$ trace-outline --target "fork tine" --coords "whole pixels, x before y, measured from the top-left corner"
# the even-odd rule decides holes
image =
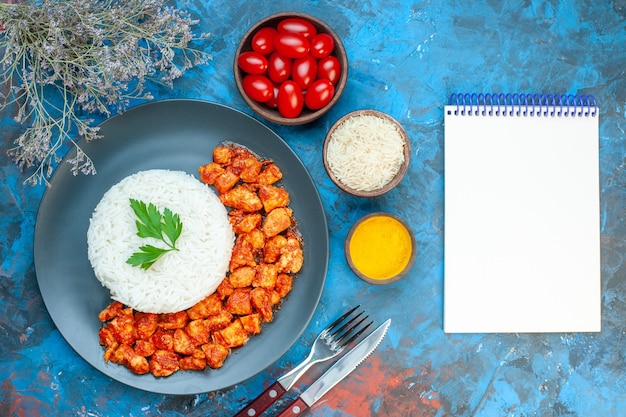
[[[360,305],[357,305],[348,311],[324,329],[323,333],[326,334],[333,330],[336,326],[340,325],[342,321],[360,307]]]
[[[355,323],[337,338],[330,341],[330,347],[337,352],[341,352],[348,345],[363,333],[374,321],[371,321],[358,329],[361,325],[369,316],[367,315]],[[354,318],[355,321],[358,317],[358,316]]]
[[[355,340],[373,324],[373,321],[371,321],[354,333],[348,340],[344,341],[343,340],[344,337],[346,337],[348,332],[345,333],[347,334],[342,335],[337,342],[341,344],[342,345],[342,349],[346,346],[353,342]],[[369,316],[366,316],[354,326],[352,327],[355,328],[366,320]]]
[[[353,317],[332,333],[329,337],[329,339],[333,340],[341,333],[350,325],[357,319],[362,315],[364,314],[364,311],[360,311],[357,315]],[[368,316],[364,317],[367,318]]]

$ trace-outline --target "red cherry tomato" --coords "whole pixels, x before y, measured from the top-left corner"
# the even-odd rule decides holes
[[[305,57],[296,59],[293,63],[293,67],[291,75],[291,79],[296,82],[301,89],[305,90],[315,81],[317,74],[317,61],[314,57],[310,55],[306,55]]]
[[[251,51],[247,51],[242,53],[241,53],[237,59],[238,65],[240,69],[249,74],[261,74],[265,72],[268,68],[268,61],[265,56],[257,52]]]
[[[305,105],[312,110],[317,110],[322,108],[329,103],[334,95],[335,91],[334,85],[328,79],[319,79],[312,83],[312,84],[307,91],[305,98]]]
[[[302,35],[298,33],[285,32],[281,33],[278,33],[274,39],[274,46],[276,50],[284,56],[290,58],[300,58],[305,56],[309,53],[310,47],[309,41]]]
[[[291,76],[293,59],[289,58],[286,58],[276,51],[269,56],[268,63],[268,75],[271,80],[276,83],[281,83],[286,80]]]
[[[242,83],[243,89],[246,95],[252,99],[261,102],[267,102],[274,94],[274,86],[268,78],[262,75],[248,75],[243,78]]]
[[[323,58],[329,55],[333,50],[335,46],[334,39],[328,34],[324,33],[320,33],[315,36],[310,42],[310,52],[312,56],[318,59]]]
[[[265,27],[258,30],[253,36],[251,42],[251,47],[254,51],[262,54],[267,55],[274,51],[274,39],[277,33],[277,29],[270,27]]]
[[[273,109],[277,109],[278,105],[278,87],[274,85],[273,92],[273,96],[267,101],[265,103],[268,107]]]
[[[339,80],[341,72],[341,67],[339,61],[336,57],[332,56],[327,56],[327,57],[320,59],[317,64],[317,79],[326,79],[330,80],[333,85],[336,85]]]
[[[279,86],[277,101],[278,99],[278,110],[281,115],[286,118],[294,118],[299,116],[302,111],[304,104],[304,98],[300,88],[293,80],[287,80]]]
[[[278,32],[286,32],[297,33],[302,34],[306,39],[312,39],[317,33],[317,29],[312,23],[307,20],[300,18],[295,17],[293,18],[287,18],[279,22],[277,26]]]

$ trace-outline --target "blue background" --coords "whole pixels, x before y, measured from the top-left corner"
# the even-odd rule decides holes
[[[380,347],[368,360],[311,409],[314,416],[621,416],[626,408],[625,338],[626,330],[625,210],[626,4],[623,0],[601,1],[484,0],[472,2],[447,1],[273,1],[256,3],[238,0],[188,1],[188,8],[199,21],[195,31],[212,33],[204,46],[213,57],[209,64],[189,71],[169,89],[154,85],[149,87],[157,99],[192,98],[218,102],[252,114],[236,90],[232,70],[235,48],[248,27],[266,15],[283,11],[302,11],[326,20],[342,38],[349,55],[349,78],[346,91],[336,106],[320,120],[305,126],[285,127],[266,123],[294,149],[310,172],[324,201],[331,241],[328,280],[317,311],[299,342],[273,366],[246,382],[224,391],[188,396],[169,396],[143,392],[111,380],[88,365],[66,344],[49,317],[38,289],[33,262],[33,234],[38,205],[45,187],[22,185],[27,175],[19,171],[2,151],[0,162],[0,416],[64,415],[69,416],[230,416],[261,391],[265,386],[303,359],[313,338],[325,324],[358,300],[378,322],[392,317],[392,327]],[[493,334],[447,335],[442,332],[443,268],[443,107],[451,93],[459,92],[496,92],[594,94],[600,106],[600,161],[602,272],[602,332],[573,334]],[[413,152],[408,176],[392,193],[373,199],[359,199],[340,192],[327,177],[321,159],[321,145],[327,129],[342,115],[365,107],[387,112],[402,123],[411,137]],[[343,255],[343,243],[349,227],[362,215],[379,210],[391,211],[407,219],[415,232],[419,253],[410,275],[390,286],[372,286],[361,281],[350,272]],[[2,148],[8,149],[22,128],[12,121],[12,108],[0,114]],[[318,368],[295,387],[294,396],[320,372]]]

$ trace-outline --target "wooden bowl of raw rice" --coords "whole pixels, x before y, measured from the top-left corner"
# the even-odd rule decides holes
[[[387,114],[376,110],[366,109],[351,112],[337,120],[327,133],[323,147],[323,162],[327,173],[332,181],[342,190],[352,195],[360,197],[375,197],[386,193],[398,185],[407,173],[410,162],[411,150],[410,140],[404,128],[394,118]]]

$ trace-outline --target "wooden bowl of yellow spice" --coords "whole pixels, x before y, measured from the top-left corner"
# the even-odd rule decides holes
[[[395,214],[384,212],[376,212],[367,215],[358,220],[350,229],[345,242],[345,251],[346,259],[350,267],[357,276],[368,283],[379,285],[393,283],[404,277],[410,270],[414,263],[417,251],[414,234],[407,222]]]

